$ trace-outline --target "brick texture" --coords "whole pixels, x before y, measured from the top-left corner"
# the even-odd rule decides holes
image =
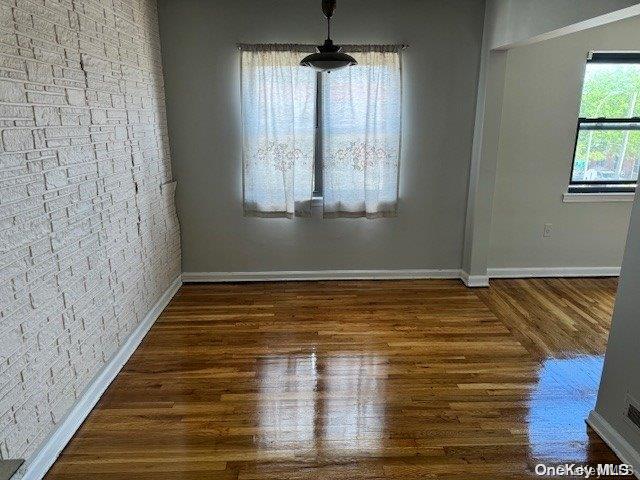
[[[30,457],[66,415],[94,377],[119,348],[180,272],[180,242],[171,171],[155,0],[0,0],[0,433],[0,458]]]

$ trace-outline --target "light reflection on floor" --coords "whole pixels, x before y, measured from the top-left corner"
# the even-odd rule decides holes
[[[268,357],[261,359],[258,368],[260,390],[258,399],[259,411],[258,421],[262,434],[257,442],[260,447],[270,449],[293,449],[299,453],[313,450],[314,454],[334,454],[375,453],[384,437],[384,383],[386,376],[386,362],[374,357],[353,355],[326,356],[319,360],[314,352],[307,355]]]
[[[539,378],[531,397],[527,420],[531,454],[534,459],[558,462],[587,462],[589,458],[589,440],[585,420],[595,405],[597,391],[603,363],[603,356],[581,356],[576,358],[560,359],[547,359],[543,361],[539,373]]]
[[[304,355],[263,357],[259,361],[258,371],[260,391],[258,399],[260,436],[256,440],[261,448],[272,450],[289,450],[301,453],[341,455],[354,454],[374,454],[381,449],[387,427],[385,419],[384,398],[387,379],[387,362],[379,358],[346,354],[318,358],[315,353]],[[603,359],[599,356],[582,356],[568,359],[546,359],[541,363],[537,382],[531,392],[526,415],[528,430],[530,457],[536,461],[561,462],[588,462],[590,444],[585,420],[595,403]]]
[[[378,451],[384,434],[384,400],[385,396],[383,391],[386,374],[386,363],[374,357],[362,356],[347,357],[339,356],[326,358],[324,371],[328,395],[319,417],[323,419],[323,436],[327,441],[325,448],[334,453],[345,452],[361,452],[374,453]]]
[[[315,425],[316,401],[315,394],[317,390],[318,376],[315,353],[305,356],[294,356],[272,357],[261,359],[258,369],[260,394],[258,399],[259,413],[258,421],[263,434],[259,438],[259,444],[266,448],[289,448],[300,445],[312,446],[316,437],[315,432]]]

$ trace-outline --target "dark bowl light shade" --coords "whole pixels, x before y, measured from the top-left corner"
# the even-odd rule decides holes
[[[336,70],[344,67],[356,65],[357,63],[354,58],[347,54],[338,52],[334,53],[318,53],[310,54],[301,61],[301,66],[308,66],[320,71],[327,71]]]
[[[308,66],[320,71],[330,71],[349,66],[357,65],[357,61],[351,56],[345,53],[340,52],[341,47],[333,45],[331,40],[327,39],[323,45],[317,47],[318,52],[309,55],[302,59],[300,63],[303,66]]]

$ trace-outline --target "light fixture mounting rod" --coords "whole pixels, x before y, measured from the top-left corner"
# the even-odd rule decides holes
[[[324,14],[327,19],[327,39],[330,39],[331,23],[331,19],[336,9],[337,4],[337,0],[322,0],[322,9]]]
[[[336,9],[337,1],[338,0],[323,0],[322,3],[322,9],[324,14],[326,18],[331,18]]]

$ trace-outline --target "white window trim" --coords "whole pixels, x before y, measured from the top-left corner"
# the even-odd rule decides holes
[[[599,193],[580,193],[568,192],[563,194],[563,203],[602,203],[606,202],[610,203],[615,202],[633,202],[635,194],[634,192],[613,192],[609,193],[605,192]]]

